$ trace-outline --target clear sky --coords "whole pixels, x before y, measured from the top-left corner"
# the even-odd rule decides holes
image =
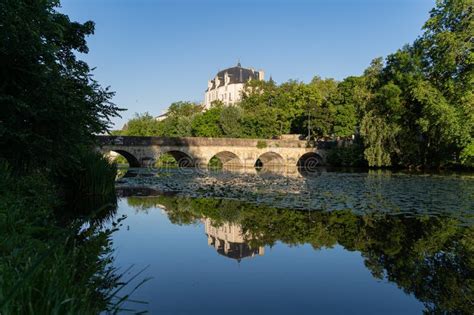
[[[173,101],[202,101],[207,83],[218,71],[235,65],[240,58],[242,66],[265,70],[266,78],[271,75],[278,84],[293,79],[309,82],[315,75],[340,80],[351,75],[360,75],[374,57],[389,55],[421,34],[421,28],[434,4],[433,0],[221,0],[62,0],[60,11],[69,15],[71,20],[83,22],[93,20],[96,24],[96,33],[88,39],[89,55],[81,56],[94,70],[95,78],[104,86],[109,86],[117,93],[113,101],[118,105],[129,110],[122,113],[123,118],[114,120],[118,129],[136,113],[148,112],[159,116]]]

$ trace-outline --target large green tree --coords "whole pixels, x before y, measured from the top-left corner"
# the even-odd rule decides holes
[[[87,53],[86,37],[94,32],[94,23],[90,21],[83,23],[71,22],[68,16],[55,11],[60,2],[51,0],[36,1],[22,0],[1,0],[0,6],[0,158],[5,158],[14,166],[28,168],[34,165],[51,166],[74,162],[76,154],[81,147],[94,144],[94,135],[105,132],[110,126],[110,118],[118,115],[118,108],[110,101],[113,94],[107,88],[103,88],[93,79],[91,71],[86,63],[78,59],[78,53]]]
[[[192,128],[192,132],[193,136],[208,137],[219,137],[223,135],[222,129],[219,124],[219,120],[223,109],[223,106],[220,101],[212,104],[210,109],[198,115],[196,115],[191,124]]]
[[[362,126],[367,158],[372,166],[398,165],[420,167],[437,167],[460,162],[466,164],[472,163],[472,147],[474,131],[474,99],[473,95],[474,83],[473,77],[474,73],[473,6],[472,1],[439,0],[430,14],[430,18],[424,26],[424,33],[412,45],[408,45],[387,57],[385,66],[371,67],[363,75],[372,96],[367,103]],[[370,128],[369,122],[378,125]]]

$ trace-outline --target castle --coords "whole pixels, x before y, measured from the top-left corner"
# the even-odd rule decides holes
[[[204,105],[206,109],[210,108],[212,102],[218,100],[222,101],[224,105],[228,105],[239,102],[242,96],[241,94],[244,84],[252,80],[264,80],[264,70],[255,70],[252,68],[243,68],[239,61],[236,66],[218,72],[214,79],[208,81],[208,87],[205,92]]]

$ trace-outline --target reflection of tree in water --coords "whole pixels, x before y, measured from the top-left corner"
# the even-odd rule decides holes
[[[175,224],[189,224],[196,223],[203,218],[209,218],[217,225],[229,222],[238,223],[245,234],[253,236],[246,241],[253,248],[274,244],[278,241],[291,245],[310,244],[316,249],[332,247],[338,243],[348,251],[360,251],[365,259],[365,264],[375,278],[388,280],[395,283],[407,293],[412,293],[425,304],[426,311],[431,313],[471,313],[474,306],[474,226],[463,226],[458,219],[447,217],[422,216],[410,217],[401,215],[379,214],[359,215],[347,210],[329,212],[313,211],[298,211],[247,204],[230,200],[198,199],[159,196],[151,198],[128,198],[130,205],[146,208],[162,205],[166,207],[170,221]]]

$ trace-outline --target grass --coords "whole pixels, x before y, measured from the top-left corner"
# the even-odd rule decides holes
[[[51,177],[40,172],[34,172],[16,178],[6,163],[0,163],[0,314],[80,314],[117,313],[128,295],[118,296],[127,283],[113,266],[111,235],[120,224],[121,218],[109,228],[103,228],[103,209],[115,208],[115,202],[109,198],[115,192],[111,187],[115,177],[114,166],[104,165],[100,158],[87,155],[80,158],[89,166],[76,169],[72,174],[76,175],[64,184],[64,189],[58,189]],[[81,212],[78,216],[68,216],[69,220],[58,219],[57,212],[68,212],[67,204],[61,196],[77,197],[84,193],[86,202],[74,208],[73,213],[85,205],[95,205],[102,201],[102,208],[90,208],[88,213]],[[97,213],[102,220],[95,220]],[[68,191],[76,186],[75,191]],[[112,182],[106,182],[112,178]]]

